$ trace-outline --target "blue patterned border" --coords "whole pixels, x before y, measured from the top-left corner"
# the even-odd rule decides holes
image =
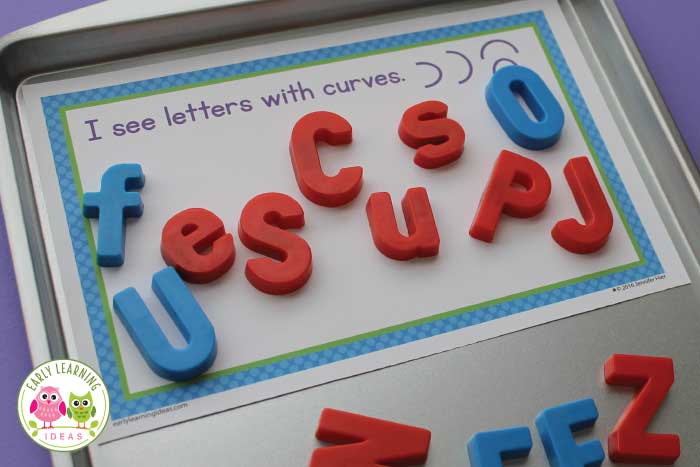
[[[307,51],[95,89],[45,97],[42,101],[63,202],[101,373],[109,389],[113,420],[312,368],[459,329],[577,297],[662,273],[663,269],[647,235],[543,13],[539,11],[521,14]],[[249,74],[309,65],[315,62],[380,52],[386,49],[397,49],[456,39],[480,33],[495,33],[518,26],[532,26],[538,34],[571,105],[589,142],[592,153],[609,185],[618,208],[642,254],[641,262],[596,278],[584,278],[573,284],[555,285],[527,296],[520,296],[494,305],[468,309],[430,322],[392,330],[380,335],[345,343],[256,367],[229,371],[186,384],[169,385],[158,392],[147,390],[145,394],[129,393],[125,377],[120,378],[120,357],[110,334],[111,312],[106,298],[101,296],[99,284],[101,277],[91,253],[91,232],[81,212],[79,195],[80,181],[76,179],[69,155],[70,136],[64,129],[63,114],[67,107],[90,103],[103,104],[108,100],[190,85],[206,85],[210,82]]]

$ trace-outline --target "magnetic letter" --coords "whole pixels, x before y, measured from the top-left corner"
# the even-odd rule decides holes
[[[501,68],[493,75],[486,89],[486,100],[491,111],[511,140],[517,144],[528,149],[539,150],[548,148],[555,144],[560,137],[564,122],[564,115],[560,104],[539,75],[529,68],[515,65]],[[519,102],[517,95],[521,96],[525,103],[529,108],[536,120],[531,119]]]
[[[331,409],[323,409],[316,434],[317,439],[324,442],[341,445],[316,449],[312,455],[309,467],[337,467],[342,466],[365,467],[407,467],[425,464],[427,459],[431,435],[430,431],[420,428]]]
[[[546,409],[537,416],[535,422],[537,427],[551,467],[591,467],[600,466],[605,457],[602,445],[598,440],[591,441],[581,444],[576,444],[571,431],[578,431],[584,428],[592,426],[598,418],[598,412],[593,400],[589,398]]]
[[[502,460],[508,460],[527,457],[532,447],[532,440],[529,428],[525,427],[514,427],[512,428],[476,433],[468,442],[468,451],[471,467],[503,467]]]
[[[208,283],[218,278],[230,269],[234,262],[235,256],[235,250],[233,236],[225,231],[224,225],[220,218],[208,210],[199,208],[192,208],[180,212],[168,220],[162,231],[161,244],[161,253],[166,264],[173,266],[184,280],[193,283]]]
[[[533,217],[542,211],[545,207],[551,191],[551,181],[545,169],[539,163],[504,149],[500,154],[495,164],[490,178],[482,196],[477,212],[469,232],[472,237],[487,242],[492,242],[500,218],[503,213],[513,217],[524,218]],[[522,186],[525,191],[514,188],[514,184]]]
[[[272,258],[261,258],[248,260],[245,270],[246,276],[251,284],[262,292],[278,295],[292,292],[302,287],[310,277],[312,270],[312,252],[307,242],[297,235],[283,229],[300,228],[304,226],[304,212],[299,203],[289,196],[279,193],[265,193],[255,197],[248,202],[242,211],[238,230],[241,241],[247,248]]]
[[[402,207],[408,230],[408,236],[404,236],[399,232],[390,195],[386,192],[374,193],[370,196],[366,206],[366,210],[373,239],[377,249],[387,257],[398,260],[407,260],[417,257],[426,257],[438,255],[440,239],[426,190],[421,187],[409,189],[402,201]]]
[[[573,253],[583,254],[595,252],[604,246],[607,241],[613,225],[613,217],[609,206],[591,165],[587,157],[577,157],[569,160],[564,169],[564,173],[584,220],[584,225],[572,218],[557,222],[551,232],[553,239],[565,249]]]
[[[404,112],[398,130],[400,139],[408,146],[417,150],[414,157],[414,164],[427,169],[431,169],[443,166],[456,160],[462,155],[465,139],[465,132],[459,123],[451,119],[447,118],[448,106],[441,101],[425,101],[411,107]]]
[[[329,207],[344,205],[352,200],[361,192],[363,169],[358,166],[343,168],[335,176],[328,176],[322,171],[317,148],[317,142],[322,141],[332,145],[339,145],[350,144],[352,140],[352,126],[342,117],[331,112],[320,111],[310,113],[299,119],[293,128],[289,148],[293,168],[298,185],[301,191],[308,199],[316,204]]]
[[[674,381],[674,371],[672,358],[632,355],[614,354],[605,362],[604,371],[606,384],[638,387],[637,394],[626,409],[608,437],[608,452],[612,461],[622,463],[661,464],[672,464],[680,455],[681,449],[679,436],[675,434],[653,434],[645,431],[664,400]]]
[[[177,273],[173,267],[167,267],[153,275],[152,288],[167,312],[187,342],[185,348],[176,348],[171,345],[136,290],[132,288],[128,288],[116,294],[113,299],[114,309],[148,365],[155,373],[164,378],[176,381],[182,381],[194,378],[205,372],[212,364],[216,356],[216,340],[214,328],[192,294]]]
[[[102,176],[100,192],[85,193],[83,197],[83,215],[88,218],[99,218],[98,230],[97,263],[103,267],[110,267],[121,266],[124,261],[125,227],[125,218],[130,217],[140,217],[143,212],[143,206],[140,194],[131,190],[138,190],[144,186],[145,180],[140,164],[118,164],[108,168]]]

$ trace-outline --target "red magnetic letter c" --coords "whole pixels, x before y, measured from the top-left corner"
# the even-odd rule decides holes
[[[343,168],[334,176],[327,176],[322,170],[316,145],[319,140],[332,145],[349,144],[352,140],[352,127],[345,119],[334,113],[322,111],[310,113],[299,119],[293,128],[289,148],[293,168],[298,185],[301,191],[308,199],[316,204],[329,207],[333,207],[343,205],[351,201],[359,194],[362,184],[363,169],[358,166]]]

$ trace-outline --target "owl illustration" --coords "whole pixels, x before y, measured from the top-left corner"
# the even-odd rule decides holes
[[[69,405],[67,411],[68,417],[74,419],[78,424],[77,428],[86,428],[85,423],[88,420],[96,414],[96,408],[94,407],[91,393],[88,390],[88,393],[81,396],[77,396],[71,392],[69,399]]]
[[[66,414],[66,406],[61,396],[57,387],[47,386],[40,388],[37,395],[30,405],[30,413],[34,414],[37,418],[43,422],[43,428],[47,428],[45,422],[49,422],[49,428],[53,428],[52,423]]]

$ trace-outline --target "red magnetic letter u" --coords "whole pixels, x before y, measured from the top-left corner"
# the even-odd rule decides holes
[[[378,250],[388,257],[397,260],[407,260],[417,257],[426,257],[438,255],[440,240],[438,231],[425,187],[409,189],[402,201],[402,206],[409,236],[404,236],[399,232],[390,196],[387,192],[373,193],[370,197],[366,206],[367,215],[374,242]]]

